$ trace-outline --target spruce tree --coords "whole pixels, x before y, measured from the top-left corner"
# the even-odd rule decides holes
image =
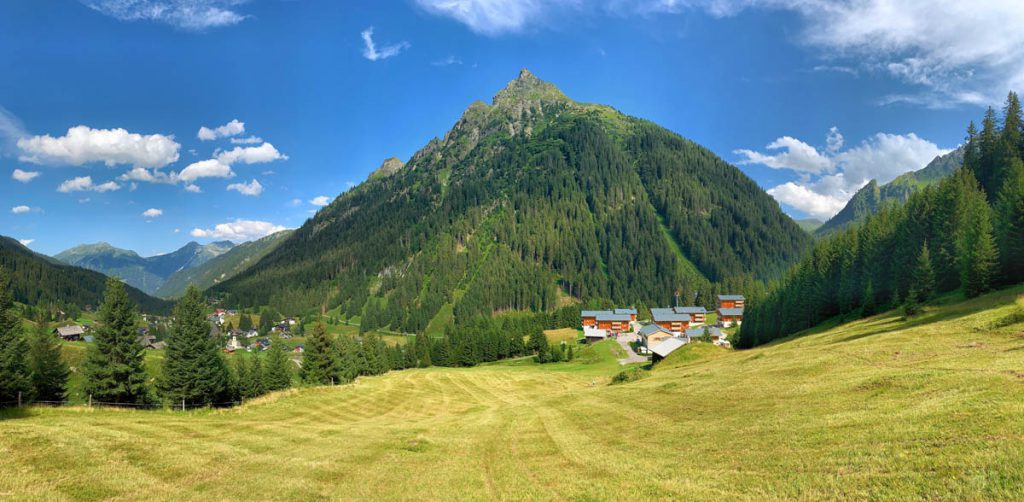
[[[959,240],[959,258],[961,269],[961,283],[966,297],[975,297],[991,289],[998,262],[998,252],[993,234],[990,208],[984,201],[981,195],[976,192],[967,194],[964,208],[963,223],[961,229],[962,234]]]
[[[242,313],[239,320],[239,324],[238,329],[244,332],[250,331],[253,327],[251,318],[248,313]]]
[[[29,366],[35,400],[39,401],[62,402],[67,398],[67,384],[70,371],[66,362],[62,359],[60,340],[50,332],[48,324],[43,316],[38,316],[36,329],[29,345]]]
[[[877,307],[874,288],[871,280],[869,279],[866,284],[862,299],[862,315],[865,317],[875,315]]]
[[[318,322],[307,339],[300,373],[303,382],[315,385],[321,385],[335,383],[338,379],[338,360],[334,343],[326,333],[322,323]]]
[[[136,318],[135,307],[130,302],[123,283],[115,278],[108,278],[104,300],[99,312],[98,326],[95,330],[94,343],[89,346],[83,369],[85,379],[84,392],[96,401],[121,404],[145,404],[151,402],[144,359],[144,349],[136,340]]]
[[[915,292],[915,301],[924,302],[930,299],[934,293],[935,285],[935,277],[927,243],[924,243],[918,256],[911,280],[911,290]]]
[[[272,339],[270,347],[267,351],[265,366],[263,369],[263,379],[264,387],[267,392],[271,392],[286,389],[292,387],[292,377],[293,373],[292,364],[288,356],[283,347],[283,343],[276,336]]]
[[[1004,282],[1012,284],[1024,281],[1024,163],[1018,158],[1012,160],[1007,169],[1006,176],[998,197],[995,209],[997,222],[997,238],[1002,265],[1003,276]]]
[[[32,389],[30,372],[26,357],[29,350],[17,311],[14,305],[12,287],[10,277],[5,269],[0,268],[0,407],[7,405],[17,405],[20,393],[22,402],[30,400],[32,396]]]
[[[173,405],[183,403],[194,406],[210,405],[228,400],[229,382],[229,373],[222,355],[218,339],[210,336],[210,325],[206,318],[204,300],[198,289],[190,285],[174,308],[175,323],[168,339],[160,386],[161,395]]]

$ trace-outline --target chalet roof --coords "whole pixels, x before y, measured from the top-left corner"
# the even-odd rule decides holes
[[[627,314],[601,313],[596,316],[597,321],[608,321],[612,322],[619,321],[619,322],[626,321],[631,321],[631,316]]]
[[[148,347],[154,350],[161,350],[166,349],[167,345],[167,343],[163,341],[158,341],[152,343],[148,345]]]
[[[685,330],[686,337],[691,338],[697,338],[702,337],[705,331],[705,327],[698,327],[696,328],[692,328]],[[713,337],[718,337],[720,338],[724,335],[720,328],[714,327],[708,327],[708,333]]]
[[[680,314],[675,312],[674,309],[668,308],[651,308],[652,319],[656,322],[681,322],[685,321],[688,322],[691,320],[689,314]]]
[[[678,337],[673,337],[665,340],[651,349],[653,353],[663,358],[667,356],[682,346],[686,345],[687,341]]]
[[[56,330],[58,335],[62,337],[75,336],[80,336],[84,334],[85,330],[84,326],[78,325],[73,325],[69,326],[58,327]]]
[[[683,314],[706,314],[707,310],[702,306],[686,306],[680,307],[678,306],[673,309],[676,313]]]
[[[661,332],[661,333],[672,334],[672,332],[656,324],[650,324],[641,328],[638,332],[639,335],[645,337]]]
[[[635,315],[637,314],[637,310],[632,308],[618,308],[613,310],[614,315],[615,314],[624,315]]]
[[[613,314],[613,312],[608,310],[582,310],[581,313],[581,317],[595,317],[599,315],[606,314]]]
[[[718,299],[721,301],[742,301],[746,298],[742,295],[718,295]]]
[[[743,308],[721,308],[717,310],[720,316],[743,316],[744,310]]]

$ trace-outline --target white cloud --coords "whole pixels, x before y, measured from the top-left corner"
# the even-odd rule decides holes
[[[147,218],[153,218],[158,217],[163,215],[163,210],[155,208],[150,208],[143,212],[142,215]]]
[[[202,191],[200,187],[194,184],[189,183],[184,186],[184,190],[191,193],[201,193]]]
[[[281,154],[270,142],[266,142],[257,147],[236,147],[232,150],[216,152],[214,156],[219,162],[230,165],[240,162],[248,164],[263,163],[271,162],[277,160],[287,160],[288,156]]]
[[[148,169],[139,167],[135,167],[118,177],[120,181],[136,181],[152,183],[158,183],[175,184],[174,177],[156,169]]]
[[[330,197],[323,195],[313,198],[308,202],[313,205],[322,207],[328,205],[330,202]]]
[[[19,243],[24,246],[27,247],[34,242],[34,239],[19,239]]]
[[[746,157],[737,164],[759,164],[776,169],[788,169],[804,173],[819,174],[832,171],[834,167],[832,160],[821,154],[813,147],[797,139],[787,136],[782,136],[765,147],[770,150],[786,150],[782,152],[772,155],[745,149],[734,150],[734,153]]]
[[[179,173],[173,177],[177,180],[183,181],[189,184],[200,178],[230,178],[235,175],[230,166],[216,159],[207,159],[190,164]]]
[[[436,66],[445,67],[443,66],[461,65],[463,64],[462,60],[457,58],[454,56],[448,56],[446,58],[432,62],[431,65]]]
[[[4,108],[0,106],[0,153],[7,154],[12,154],[17,152],[16,141],[28,135],[21,121],[13,114]]]
[[[66,193],[82,191],[104,192],[120,190],[121,186],[113,181],[100,184],[94,184],[90,176],[78,177],[63,182],[58,186],[57,192]]]
[[[397,55],[402,51],[410,47],[410,44],[404,41],[399,43],[382,47],[378,49],[373,39],[373,34],[374,28],[371,26],[360,33],[364,43],[363,57],[371,61],[376,61],[386,59]]]
[[[22,214],[27,213],[31,211],[31,207],[24,205],[18,205],[20,206],[16,206],[11,209],[11,213],[16,214]]]
[[[55,138],[49,135],[26,137],[18,140],[17,145],[23,153],[20,157],[22,161],[42,164],[47,163],[66,164],[78,166],[88,163],[101,162],[108,166],[124,164],[140,167],[162,167],[178,160],[180,145],[170,136],[158,134],[144,135],[129,132],[124,129],[94,129],[81,125],[70,128],[64,136]]]
[[[800,181],[781,184],[767,191],[778,201],[817,218],[827,219],[840,210],[856,191],[873,179],[883,184],[904,173],[921,169],[936,157],[949,152],[911,132],[905,135],[878,133],[863,141],[859,145],[843,150],[844,139],[837,127],[831,127],[826,137],[826,146],[821,150],[795,138],[783,137],[770,144],[769,148],[787,148],[786,152],[770,155],[748,150],[736,150],[744,158],[740,164],[761,164],[773,168],[791,170],[800,177]]]
[[[416,0],[417,4],[429,12],[452,18],[466,25],[474,32],[489,35],[496,35],[509,32],[518,32],[532,22],[537,20],[549,11],[559,6],[575,3],[579,0]]]
[[[255,136],[250,136],[243,138],[231,138],[230,141],[233,144],[252,144],[264,142],[262,138]]]
[[[150,21],[164,23],[184,30],[199,31],[207,29],[235,25],[247,17],[236,10],[239,5],[246,3],[246,0],[80,0],[87,6],[101,13],[122,21]]]
[[[211,229],[207,229],[195,228],[190,232],[191,236],[198,238],[209,238],[242,242],[258,239],[280,231],[286,230],[286,227],[262,221],[238,219],[232,222],[217,224]]]
[[[235,136],[245,132],[245,124],[233,118],[229,123],[212,129],[205,126],[201,127],[197,134],[198,139],[205,141],[215,140],[221,138]]]
[[[302,200],[298,198],[293,198],[289,203],[290,206],[295,207],[301,206],[303,202]]]
[[[235,183],[227,186],[227,190],[231,190],[238,191],[240,194],[250,196],[259,196],[263,191],[263,187],[257,180],[253,179],[250,183]]]
[[[40,175],[40,172],[34,171],[26,171],[15,168],[12,173],[11,178],[22,183],[28,183]]]

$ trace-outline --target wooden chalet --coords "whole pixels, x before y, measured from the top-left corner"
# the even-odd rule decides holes
[[[718,308],[721,309],[725,308],[728,309],[743,309],[745,306],[745,297],[742,295],[718,295]]]
[[[734,326],[738,326],[742,324],[744,309],[742,308],[718,308],[718,321],[721,326],[726,328]]]
[[[668,339],[674,336],[672,332],[665,328],[656,324],[648,324],[637,331],[640,339],[645,347],[652,349]]]
[[[85,327],[80,325],[72,325],[70,326],[65,326],[56,328],[53,333],[65,341],[81,341],[86,333]]]
[[[653,323],[669,331],[674,334],[680,334],[689,327],[692,321],[691,315],[677,312],[675,308],[651,308],[651,314]]]

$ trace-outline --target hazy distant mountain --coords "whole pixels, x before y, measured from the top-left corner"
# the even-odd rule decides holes
[[[234,244],[228,240],[202,245],[195,242],[190,242],[174,252],[150,257],[142,257],[133,251],[117,248],[105,242],[77,246],[57,254],[54,258],[62,262],[96,271],[109,276],[117,277],[148,294],[154,294],[173,273],[201,265],[233,248]]]
[[[906,173],[881,186],[874,179],[857,192],[844,208],[814,233],[819,236],[826,235],[859,221],[874,213],[885,203],[891,201],[904,201],[915,191],[922,187],[939,181],[952,173],[963,164],[963,149],[959,148],[951,152],[937,157],[921,170]]]
[[[824,223],[818,219],[812,218],[802,219],[796,220],[796,222],[801,229],[810,234],[814,234],[817,229],[821,227]]]
[[[163,298],[174,298],[180,296],[191,283],[203,290],[230,278],[247,269],[273,250],[293,232],[289,230],[276,233],[258,240],[237,245],[228,251],[197,266],[182,269],[172,274],[155,292],[156,296]]]
[[[16,301],[32,305],[41,303],[62,306],[73,304],[81,308],[88,306],[96,307],[101,304],[105,288],[106,277],[97,272],[65,264],[47,256],[33,252],[12,238],[0,236],[0,265],[12,275],[12,288]],[[130,299],[137,304],[142,312],[160,314],[170,312],[170,306],[168,302],[154,298],[130,286],[127,290]]]

